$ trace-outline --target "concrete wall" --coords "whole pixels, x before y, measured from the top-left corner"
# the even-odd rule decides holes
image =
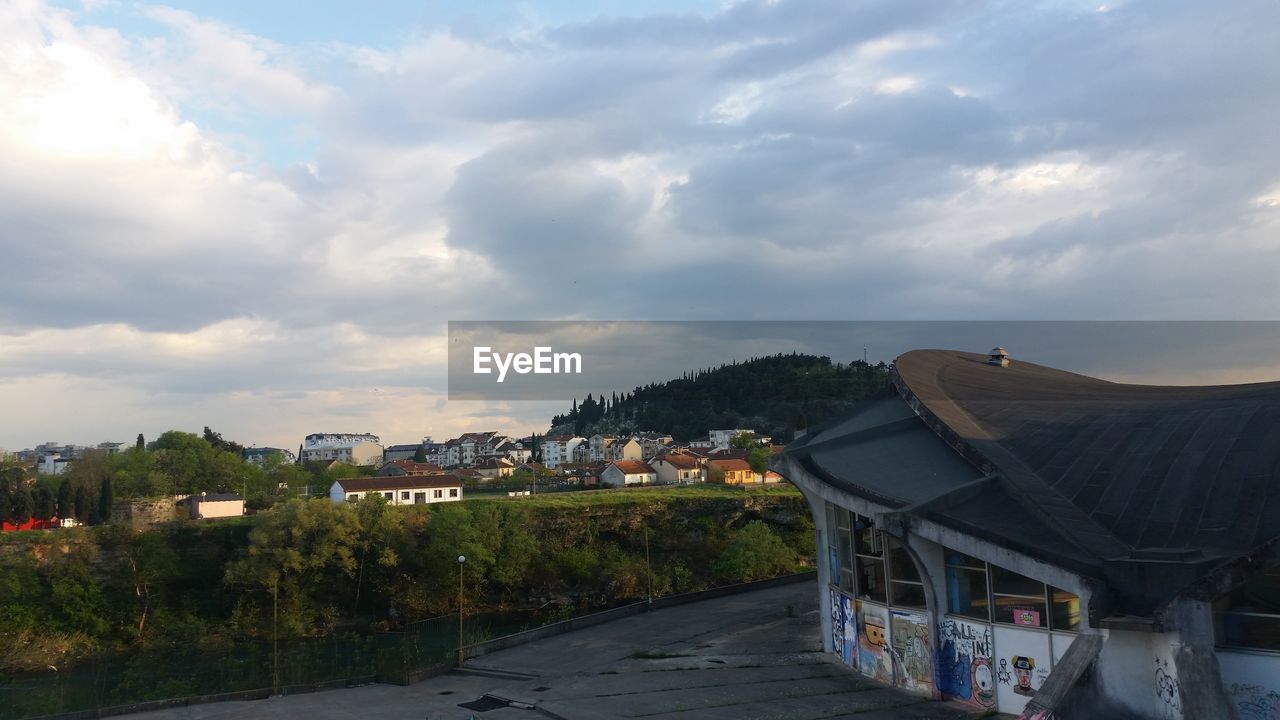
[[[1268,653],[1220,650],[1216,653],[1223,683],[1231,703],[1241,720],[1280,720],[1280,655]]]

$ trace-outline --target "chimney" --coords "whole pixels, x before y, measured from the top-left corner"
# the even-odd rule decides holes
[[[1010,362],[1008,354],[1003,347],[994,347],[989,354],[988,364],[1001,367],[1008,367]]]

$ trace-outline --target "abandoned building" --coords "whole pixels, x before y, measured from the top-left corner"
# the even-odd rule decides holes
[[[816,525],[824,647],[864,674],[927,695],[1032,718],[1280,718],[1280,383],[1206,387],[1164,387],[1113,383],[1019,360],[998,348],[986,355],[944,350],[913,350],[895,360],[894,394],[864,403],[848,415],[800,435],[771,464],[808,499]]]

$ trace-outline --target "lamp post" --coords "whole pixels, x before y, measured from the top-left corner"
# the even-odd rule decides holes
[[[463,625],[463,600],[464,596],[463,583],[463,570],[466,559],[464,555],[459,555],[457,559],[459,570],[459,597],[458,632],[458,640],[457,663],[460,667],[464,662]]]

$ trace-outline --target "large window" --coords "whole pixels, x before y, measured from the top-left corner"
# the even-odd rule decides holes
[[[1280,568],[1269,570],[1242,585],[1215,601],[1214,608],[1217,642],[1219,646],[1272,651],[1280,651]]]
[[[839,567],[839,582],[834,576],[831,581],[843,590],[869,601],[923,609],[926,605],[923,582],[906,548],[874,527],[873,520],[830,504],[826,506],[828,526],[832,529],[830,543],[835,552],[834,565]]]
[[[1025,627],[1070,631],[1078,631],[1080,619],[1080,605],[1078,596],[1033,579],[987,563],[962,553],[948,549],[945,553],[947,580],[947,600],[950,613],[980,620]]]

